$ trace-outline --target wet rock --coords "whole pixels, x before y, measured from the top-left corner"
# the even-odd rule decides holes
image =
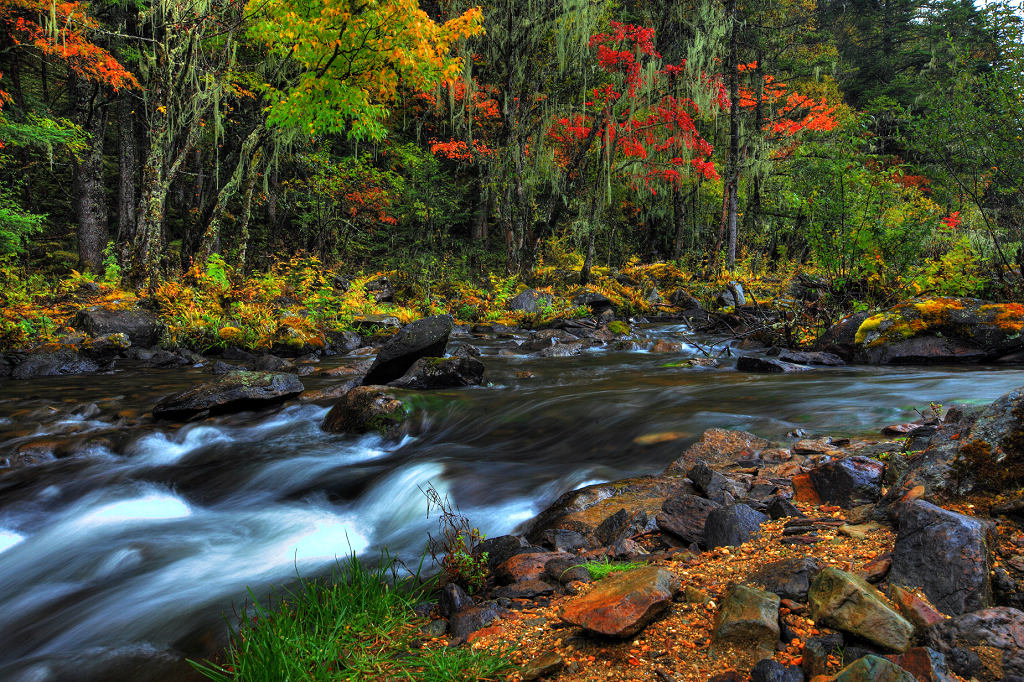
[[[890,660],[908,672],[919,682],[952,682],[944,655],[928,647],[912,647],[902,654],[885,656]]]
[[[925,632],[925,641],[928,646],[945,655],[947,663],[952,671],[965,677],[976,677],[981,680],[1024,680],[1024,612],[1008,607],[993,607],[947,619],[928,628]]]
[[[824,347],[842,342],[846,352],[858,361],[873,364],[909,364],[975,362],[999,359],[1024,350],[1024,340],[1021,333],[1024,319],[1017,304],[995,304],[975,299],[932,298],[905,302],[878,314],[852,318],[842,322],[822,337],[820,344]]]
[[[442,315],[419,320],[404,327],[382,345],[372,366],[364,379],[364,385],[381,385],[400,378],[409,370],[418,359],[425,357],[439,357],[443,355],[454,323],[450,315]]]
[[[55,352],[37,353],[24,355],[18,354],[11,354],[7,357],[11,367],[9,376],[14,379],[25,380],[43,377],[57,376],[92,373],[107,369],[112,365],[102,364],[94,360],[84,357],[76,352],[64,350]]]
[[[659,512],[666,498],[686,494],[691,494],[695,491],[689,481],[675,476],[646,476],[593,485],[566,492],[530,522],[526,536],[529,541],[536,543],[542,542],[544,532],[551,529],[567,529],[586,535],[592,533],[600,523],[620,509],[626,509],[629,514],[641,509],[647,514],[649,526],[646,530],[656,529],[654,518]]]
[[[388,439],[398,438],[409,429],[408,420],[413,410],[391,389],[381,386],[364,386],[354,387],[340,398],[327,414],[321,427],[324,431],[356,435],[368,433],[377,433]]]
[[[534,551],[526,540],[519,536],[509,535],[485,539],[476,546],[475,552],[479,557],[486,553],[489,569],[493,571],[495,567],[514,555]]]
[[[885,464],[869,458],[858,456],[853,456],[820,465],[808,472],[812,485],[822,501],[846,507],[852,507],[875,502],[881,497],[881,485]]]
[[[336,401],[346,395],[353,389],[361,385],[361,376],[347,381],[337,383],[320,389],[304,391],[299,397],[299,401],[304,403],[315,402],[323,402]]]
[[[858,659],[844,668],[833,678],[833,682],[916,682],[915,677],[895,663],[875,655],[868,655]]]
[[[520,679],[524,682],[529,682],[551,676],[562,670],[565,666],[565,662],[560,655],[553,651],[540,655],[532,660],[523,667],[520,672]]]
[[[501,614],[497,606],[489,602],[479,606],[475,606],[455,613],[449,618],[449,630],[451,634],[450,644],[454,645],[464,643],[471,634],[489,625],[499,618]]]
[[[806,602],[810,585],[821,569],[819,562],[812,557],[797,557],[784,559],[770,563],[751,574],[748,578],[749,582],[764,586],[765,590],[776,594],[780,597],[801,602]]]
[[[298,396],[304,389],[300,380],[295,375],[248,371],[235,371],[224,375],[213,381],[201,384],[176,394],[163,398],[153,409],[153,418],[169,420],[195,420],[211,415],[229,413],[272,406]]]
[[[116,332],[92,338],[82,344],[81,353],[86,356],[101,362],[108,362],[119,357],[124,357],[132,345],[130,338],[124,332]]]
[[[808,595],[808,600],[814,620],[821,624],[855,635],[889,650],[901,652],[908,648],[913,631],[913,626],[887,605],[879,592],[862,579],[838,569],[828,567],[821,571],[812,583]]]
[[[899,514],[899,527],[894,546],[889,582],[894,585],[921,588],[935,606],[945,613],[956,615],[992,606],[992,588],[990,578],[991,554],[988,536],[992,531],[990,525],[983,521],[943,509],[923,500],[918,500],[903,506]]]
[[[571,555],[559,552],[533,552],[513,555],[495,567],[494,573],[495,579],[502,584],[509,584],[524,581],[541,579],[545,574],[545,567],[548,562],[555,559],[571,558]]]
[[[818,351],[806,351],[780,350],[775,356],[779,361],[803,365],[834,366],[842,366],[846,364],[844,360],[837,355],[830,353]],[[770,355],[774,354],[769,352]]]
[[[739,371],[755,373],[793,373],[809,371],[809,367],[782,361],[778,359],[753,356],[742,356],[737,359],[736,369]]]
[[[450,350],[450,356],[458,358],[476,358],[481,356],[481,352],[479,348],[467,343],[458,343]]]
[[[417,360],[403,376],[388,385],[412,389],[434,389],[480,385],[484,372],[484,364],[476,358],[452,357],[448,358],[434,357],[425,357]]]
[[[614,306],[613,302],[604,295],[596,292],[589,291],[585,291],[571,298],[573,306],[585,306],[589,308],[593,314],[600,315],[607,311],[611,311]]]
[[[696,464],[701,459],[714,469],[724,469],[738,461],[756,459],[761,450],[771,447],[771,442],[742,431],[713,428],[706,430],[698,441],[689,447],[685,453],[666,468],[666,473],[684,473]]]
[[[786,666],[771,658],[765,658],[760,661],[752,668],[750,676],[750,682],[804,682],[804,674],[800,668],[793,666]]]
[[[607,518],[594,530],[594,535],[602,545],[613,545],[625,539],[646,531],[648,527],[648,516],[642,509],[628,512],[623,508]]]
[[[717,503],[695,495],[682,495],[666,499],[662,506],[662,512],[656,515],[656,523],[660,529],[673,535],[688,543],[702,543],[704,539],[704,529],[709,513],[721,506]]]
[[[724,546],[738,546],[750,539],[760,528],[760,524],[768,520],[767,516],[744,504],[734,504],[712,510],[709,514],[705,523],[703,543],[709,549]]]
[[[738,645],[767,652],[773,651],[780,635],[778,619],[779,613],[779,597],[775,594],[744,585],[740,584],[734,586],[726,593],[715,621],[713,639],[716,644]]]
[[[532,599],[539,596],[551,595],[555,588],[550,584],[538,579],[522,581],[503,586],[495,590],[495,596],[513,599]]]
[[[453,583],[448,583],[442,589],[438,597],[438,609],[440,614],[446,618],[458,612],[474,606],[473,600],[463,588],[457,584]]]
[[[560,329],[546,329],[533,333],[531,337],[522,343],[518,348],[525,352],[536,352],[560,343],[570,343],[579,341],[579,338],[570,333]]]
[[[92,306],[79,311],[73,321],[71,326],[95,337],[118,333],[124,333],[130,340],[132,345],[138,347],[150,347],[158,344],[165,330],[164,324],[154,312],[139,307],[116,309],[99,306]]]
[[[557,551],[562,551],[571,552],[580,549],[584,549],[589,547],[590,543],[583,534],[570,530],[557,528],[545,530],[541,536],[541,540],[542,544]]]
[[[561,610],[561,619],[594,633],[611,636],[625,637],[634,635],[670,606],[674,595],[679,589],[679,582],[670,571],[656,566],[648,566],[634,570],[616,573],[600,581],[585,595],[570,602]]]
[[[584,342],[578,341],[570,343],[562,343],[545,348],[537,353],[538,357],[570,357],[582,354],[588,346]]]
[[[197,364],[196,358],[191,357],[179,352],[175,352],[158,348],[153,349],[131,348],[126,352],[127,358],[139,361],[150,367],[164,368],[185,366]],[[200,358],[197,362],[203,362]]]
[[[871,312],[860,312],[843,319],[834,325],[818,339],[817,345],[820,349],[837,355],[849,362],[854,356],[857,349],[857,333],[863,322],[871,316]]]

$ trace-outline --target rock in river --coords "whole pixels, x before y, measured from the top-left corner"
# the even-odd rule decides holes
[[[271,406],[297,396],[303,392],[303,385],[295,375],[248,371],[233,371],[211,382],[200,384],[184,391],[164,398],[153,409],[153,416],[158,419],[177,420],[193,420],[216,414],[222,414]]]
[[[393,389],[381,386],[360,386],[353,389],[340,398],[325,417],[322,427],[325,431],[355,435],[376,432],[386,438],[396,438],[402,435],[407,425],[407,420],[413,409],[402,400]]]
[[[418,320],[404,327],[382,345],[374,362],[363,381],[364,386],[386,384],[403,376],[418,359],[425,357],[438,357],[443,355],[454,325],[453,318],[447,314]]]

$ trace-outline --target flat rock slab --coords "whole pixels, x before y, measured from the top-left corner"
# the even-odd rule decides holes
[[[881,594],[864,580],[844,571],[829,567],[821,571],[813,582],[808,594],[808,600],[814,620],[821,624],[861,637],[882,647],[897,652],[905,651],[909,647],[914,628],[911,624],[886,604]]]
[[[634,635],[670,606],[673,597],[679,589],[679,582],[669,570],[655,566],[649,566],[613,574],[597,583],[591,591],[566,605],[560,614],[563,620],[583,628],[590,632],[608,636],[625,637]]]
[[[494,572],[496,578],[500,583],[509,584],[527,581],[540,580],[545,574],[545,566],[550,560],[572,558],[572,555],[561,552],[544,552],[540,553],[525,553],[513,555],[497,566]]]
[[[165,398],[158,402],[153,411],[153,418],[171,420],[193,420],[216,414],[223,414],[267,407],[297,396],[305,389],[296,375],[248,371],[234,371],[226,374],[211,382],[204,383]]]
[[[779,618],[780,597],[776,594],[737,583],[726,593],[720,610],[716,618],[713,637],[716,644],[738,645],[752,648],[769,653],[773,651],[780,635]]]
[[[690,446],[685,453],[666,468],[666,473],[684,473],[696,464],[701,459],[714,469],[722,469],[739,461],[755,459],[761,451],[772,446],[769,441],[743,431],[714,428],[705,431],[697,442]]]
[[[992,589],[990,575],[992,560],[988,538],[991,531],[990,524],[982,520],[946,510],[923,500],[916,500],[903,506],[899,514],[899,527],[893,551],[892,565],[888,579],[891,585],[921,588],[935,606],[944,613],[958,615],[992,606]]]

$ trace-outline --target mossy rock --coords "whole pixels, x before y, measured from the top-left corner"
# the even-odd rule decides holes
[[[371,385],[356,387],[340,398],[327,415],[322,425],[323,430],[330,432],[356,435],[376,433],[387,439],[397,439],[410,432],[409,420],[414,412],[413,403],[396,391],[387,387]]]
[[[908,301],[876,314],[858,314],[839,323],[823,336],[819,343],[822,348],[836,352],[848,359],[871,364],[907,364],[952,363],[1010,360],[1016,354],[1024,354],[1024,305],[1017,303],[996,304],[976,299],[938,297]]]

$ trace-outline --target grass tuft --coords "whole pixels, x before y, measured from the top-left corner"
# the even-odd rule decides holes
[[[611,562],[607,557],[603,557],[601,560],[582,564],[587,570],[592,580],[599,580],[604,578],[612,573],[629,571],[646,566],[646,562]]]
[[[426,588],[418,579],[397,580],[394,561],[384,556],[377,567],[367,567],[353,556],[333,571],[330,578],[319,580],[302,579],[262,603],[250,592],[251,603],[243,607],[238,628],[233,628],[231,641],[220,663],[189,661],[192,666],[211,680],[255,682],[350,680],[421,680],[427,682],[457,680],[497,680],[514,667],[504,654],[422,642],[419,629],[426,621],[415,614],[412,607],[424,599]]]

